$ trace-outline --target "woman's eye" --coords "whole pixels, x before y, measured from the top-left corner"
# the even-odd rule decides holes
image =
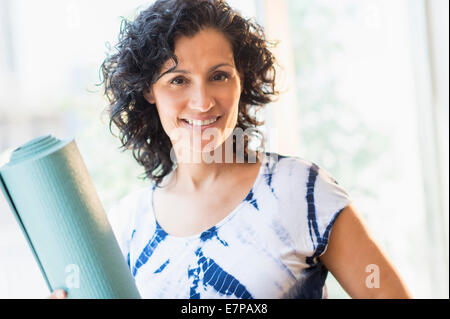
[[[171,84],[177,85],[181,85],[185,83],[185,79],[181,77],[177,77],[170,81]]]
[[[228,79],[229,79],[229,75],[226,73],[218,73],[214,75],[213,78],[214,81],[224,81]]]

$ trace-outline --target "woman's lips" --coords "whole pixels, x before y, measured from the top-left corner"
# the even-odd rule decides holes
[[[200,130],[202,131],[208,128],[210,128],[216,126],[219,121],[221,120],[222,116],[219,116],[216,121],[207,125],[200,125],[202,126],[197,125],[189,124],[186,120],[180,119],[182,126],[193,130]]]

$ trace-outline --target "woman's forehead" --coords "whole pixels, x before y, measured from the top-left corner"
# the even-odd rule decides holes
[[[202,66],[205,68],[209,68],[215,65],[222,64],[229,64],[234,67],[234,57],[231,43],[228,40],[222,33],[213,29],[207,29],[200,31],[193,36],[181,36],[176,39],[174,52],[178,62],[178,68],[187,68],[191,66]],[[168,59],[164,64],[161,70],[164,72],[174,67],[175,63],[172,59]]]

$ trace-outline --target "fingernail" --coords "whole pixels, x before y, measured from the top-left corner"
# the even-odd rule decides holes
[[[63,290],[58,290],[56,294],[57,298],[64,298],[66,294],[67,293]]]

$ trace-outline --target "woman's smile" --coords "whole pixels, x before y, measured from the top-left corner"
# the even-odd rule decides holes
[[[189,129],[199,130],[199,129],[203,131],[204,130],[208,128],[214,127],[218,125],[220,120],[223,117],[219,116],[215,116],[215,117],[206,120],[194,119],[195,120],[187,119],[181,119],[181,122],[183,126]]]

